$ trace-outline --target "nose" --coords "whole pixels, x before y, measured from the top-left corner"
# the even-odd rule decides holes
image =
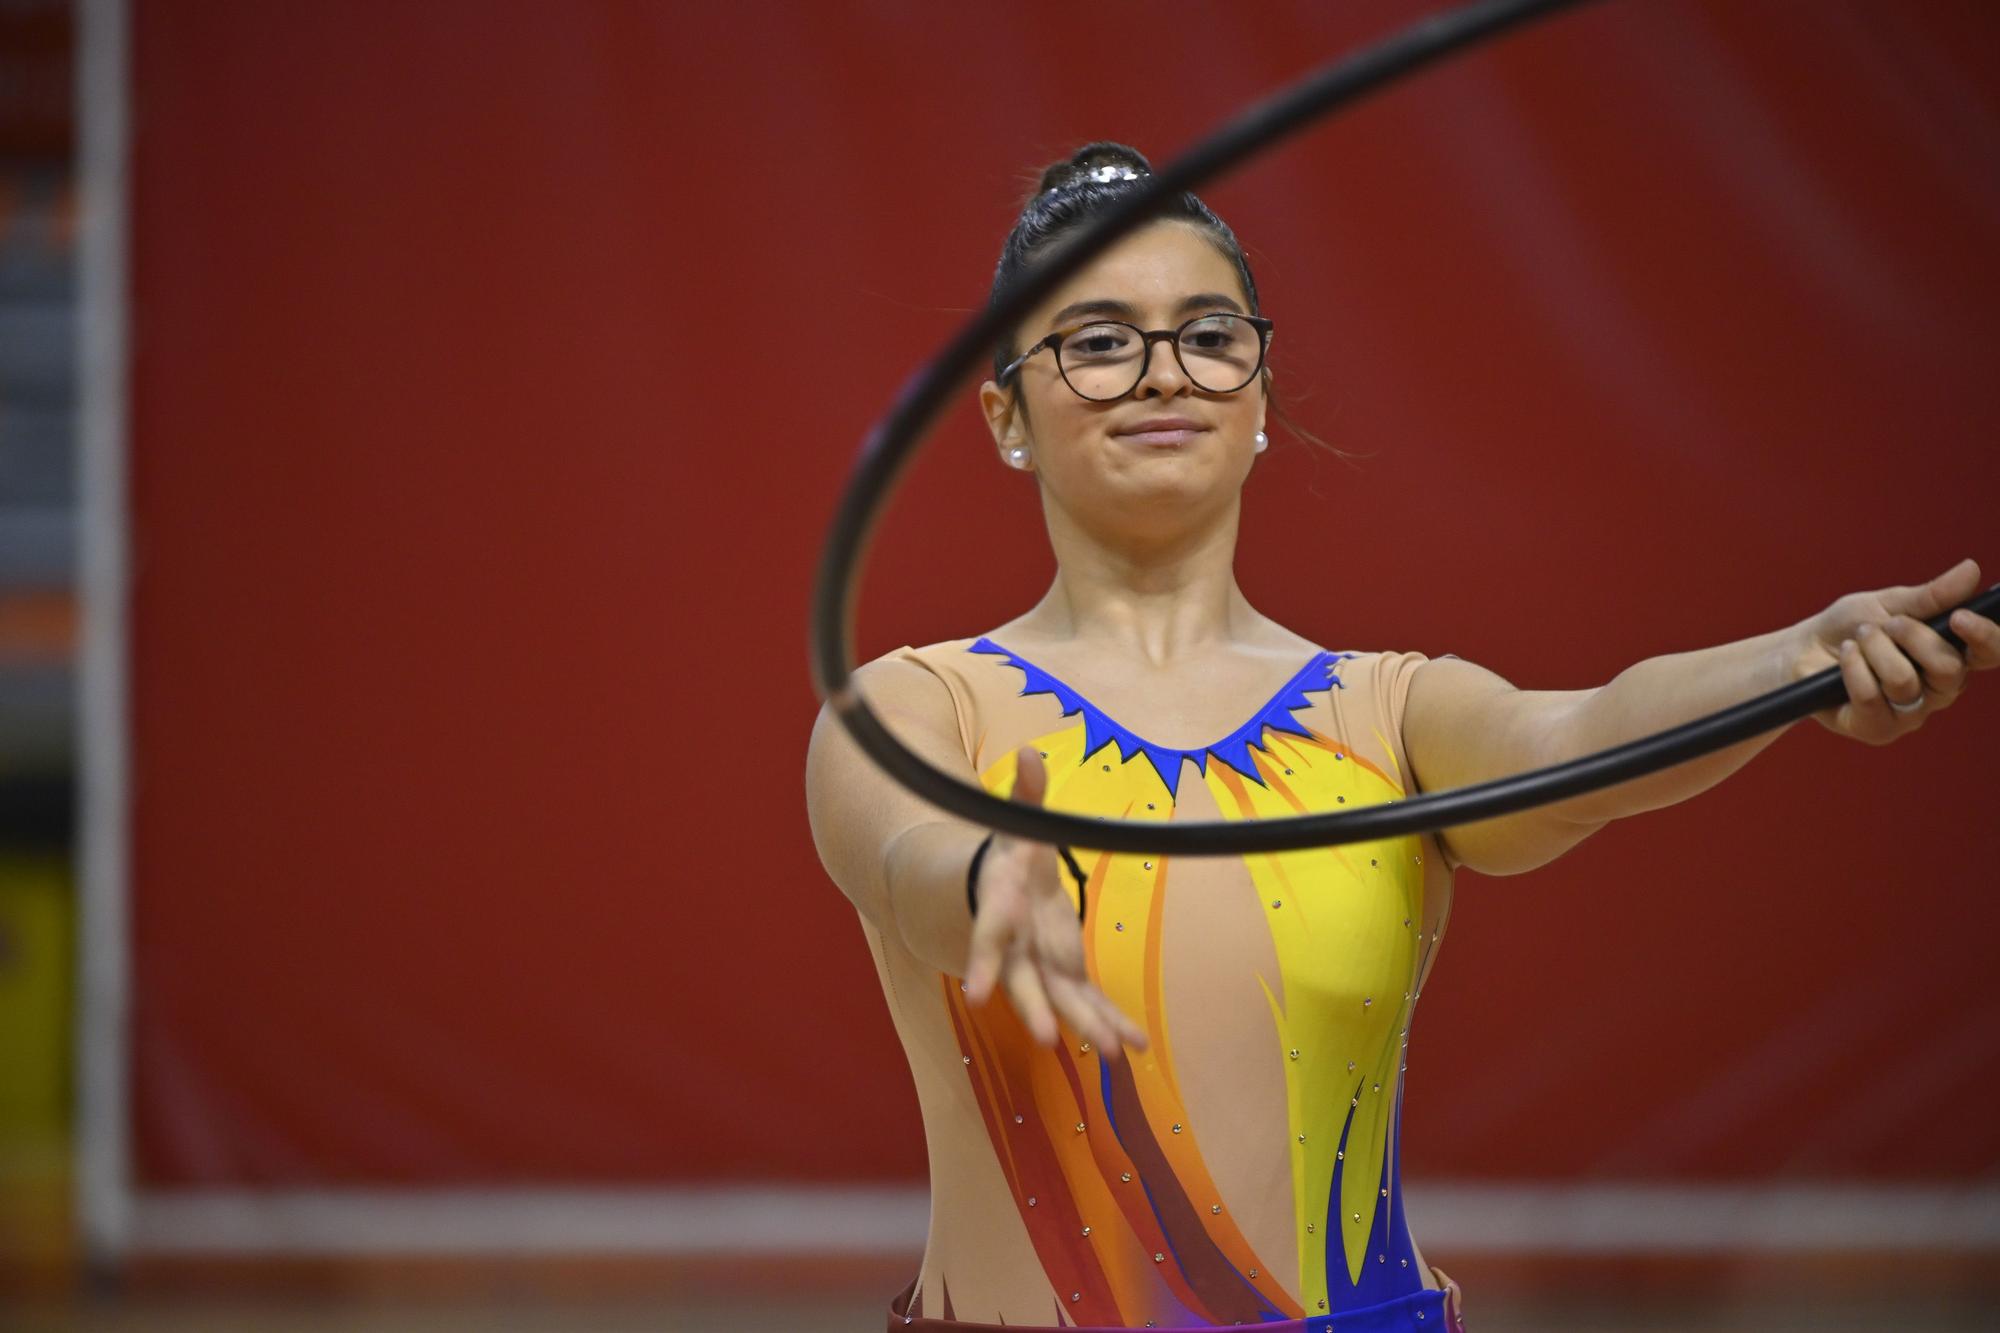
[[[1191,389],[1191,383],[1180,363],[1177,352],[1177,335],[1166,331],[1158,331],[1148,335],[1146,360],[1142,376],[1132,392],[1134,399],[1175,396]]]

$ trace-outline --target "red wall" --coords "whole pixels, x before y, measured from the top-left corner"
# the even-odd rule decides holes
[[[805,600],[822,530],[860,439],[907,374],[981,301],[1026,174],[1089,137],[1123,138],[1164,160],[1244,103],[1429,5],[795,5],[142,3],[134,5],[133,329],[134,1098],[141,1186],[918,1177],[924,1167],[914,1102],[852,913],[818,867],[804,819]],[[1972,553],[2000,580],[1993,501],[2000,433],[2000,10],[1967,3],[1724,3],[1591,6],[1404,84],[1208,192],[1249,244],[1279,337],[1275,368],[1302,422],[1369,459],[1347,469],[1280,434],[1250,487],[1239,576],[1259,608],[1331,647],[1455,651],[1529,686],[1584,687],[1637,659],[1789,624],[1846,591],[1923,578]],[[2000,681],[1983,680],[1962,705],[1887,751],[1838,742],[1809,723],[1720,791],[1605,833],[1543,873],[1494,882],[1468,874],[1413,1051],[1406,1162],[1419,1176],[1965,1177],[2000,1165],[2000,1005],[1986,972],[1999,915],[1991,837]],[[981,632],[1038,597],[1052,569],[1030,489],[993,460],[967,395],[898,498],[863,598],[864,651]]]

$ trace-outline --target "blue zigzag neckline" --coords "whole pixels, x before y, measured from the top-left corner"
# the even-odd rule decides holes
[[[1241,726],[1217,742],[1190,750],[1151,743],[1115,721],[1073,688],[1027,660],[982,635],[967,649],[971,652],[999,656],[1025,675],[1021,696],[1045,693],[1056,697],[1064,717],[1082,713],[1085,725],[1085,759],[1115,739],[1122,763],[1143,752],[1171,795],[1176,797],[1183,762],[1192,759],[1205,777],[1209,755],[1248,779],[1263,786],[1250,752],[1253,748],[1269,753],[1262,736],[1266,727],[1303,736],[1311,733],[1291,716],[1292,711],[1312,706],[1306,694],[1344,687],[1337,674],[1338,663],[1359,654],[1322,650],[1307,662],[1279,691]]]

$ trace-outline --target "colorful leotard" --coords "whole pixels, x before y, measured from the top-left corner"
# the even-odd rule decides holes
[[[871,948],[918,1088],[930,1157],[933,1207],[928,1247],[919,1277],[892,1308],[890,1326],[939,1320],[1022,1328],[1203,1328],[1257,1323],[1304,1329],[1455,1330],[1435,1273],[1420,1260],[1405,1223],[1396,1138],[1413,1009],[1449,912],[1450,868],[1429,836],[1249,857],[1165,857],[1076,851],[1089,883],[1083,936],[1091,977],[1149,1036],[1149,1050],[1109,1062],[1066,1029],[1055,1050],[1035,1044],[1002,994],[975,1009],[956,979],[916,961],[889,931],[870,928]],[[1232,734],[1191,751],[1152,743],[1004,645],[982,637],[896,651],[941,678],[953,698],[963,748],[989,792],[1012,791],[1015,748],[1032,742],[1047,758],[1049,808],[1128,820],[1239,820],[1352,809],[1402,799],[1411,786],[1401,735],[1403,700],[1423,655],[1320,651]]]

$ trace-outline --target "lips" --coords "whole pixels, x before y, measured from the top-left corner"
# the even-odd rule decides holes
[[[1138,444],[1169,445],[1183,445],[1208,428],[1201,423],[1185,418],[1154,418],[1133,423],[1114,432],[1117,437]]]

